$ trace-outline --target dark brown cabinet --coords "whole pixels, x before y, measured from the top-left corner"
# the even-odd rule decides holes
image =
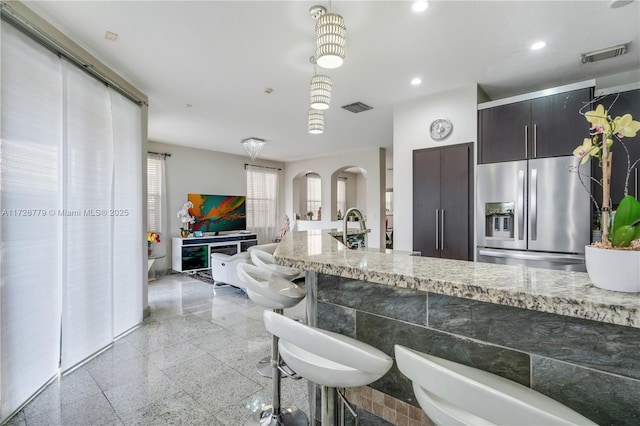
[[[640,134],[634,138],[622,138],[623,147],[619,141],[615,139],[612,149],[611,200],[614,207],[623,199],[628,167],[640,158]],[[610,117],[615,118],[628,113],[632,115],[634,120],[640,121],[640,89],[618,93],[617,100],[615,94],[610,95],[593,105],[593,110],[600,103],[608,110]],[[628,194],[637,197],[640,193],[640,169],[640,165],[636,163],[635,167],[631,168],[628,178]],[[602,177],[602,171],[596,159],[592,163],[592,176],[599,181]],[[599,204],[602,199],[602,190],[598,184],[594,184],[592,192]],[[583,118],[587,127],[589,123]]]
[[[584,118],[580,113],[581,108],[592,99],[592,88],[586,88],[480,110],[478,118],[479,128],[479,163],[487,163],[570,155],[588,133]]]
[[[472,218],[473,144],[461,144],[437,148],[413,150],[413,249],[421,252],[422,256],[467,260],[473,260],[472,239]]]

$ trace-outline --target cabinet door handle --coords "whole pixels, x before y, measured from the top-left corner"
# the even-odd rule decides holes
[[[435,212],[435,249],[438,250],[439,250],[439,209],[436,209]]]
[[[533,158],[537,158],[537,124],[534,124],[533,129]]]
[[[441,251],[444,250],[444,225],[445,211],[443,208],[441,211],[441,242],[440,247],[441,245]]]
[[[524,128],[524,141],[525,153],[524,157],[527,158],[528,158],[528,125],[525,125]]]

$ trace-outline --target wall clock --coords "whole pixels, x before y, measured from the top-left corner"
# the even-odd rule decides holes
[[[452,125],[451,121],[446,118],[437,118],[431,123],[430,128],[430,134],[433,140],[442,140],[448,137],[451,133],[453,129],[453,125]]]

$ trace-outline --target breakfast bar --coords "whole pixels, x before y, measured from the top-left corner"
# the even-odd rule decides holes
[[[350,336],[376,347],[393,357],[393,345],[397,344],[497,374],[549,396],[599,424],[634,425],[640,422],[640,315],[640,294],[617,293],[595,288],[584,273],[429,258],[381,249],[350,250],[324,230],[287,233],[275,253],[278,263],[306,270],[308,320],[311,325]],[[410,382],[394,366],[388,374],[369,386],[389,398],[417,406]],[[385,408],[384,417],[393,422],[393,416],[401,415]],[[382,418],[384,412],[374,404],[372,412]]]

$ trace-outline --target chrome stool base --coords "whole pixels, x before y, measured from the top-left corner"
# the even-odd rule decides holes
[[[290,405],[281,407],[281,413],[277,416],[272,416],[272,405],[265,405],[259,410],[253,413],[249,419],[245,422],[245,426],[308,426],[309,422],[306,414],[296,407]]]

